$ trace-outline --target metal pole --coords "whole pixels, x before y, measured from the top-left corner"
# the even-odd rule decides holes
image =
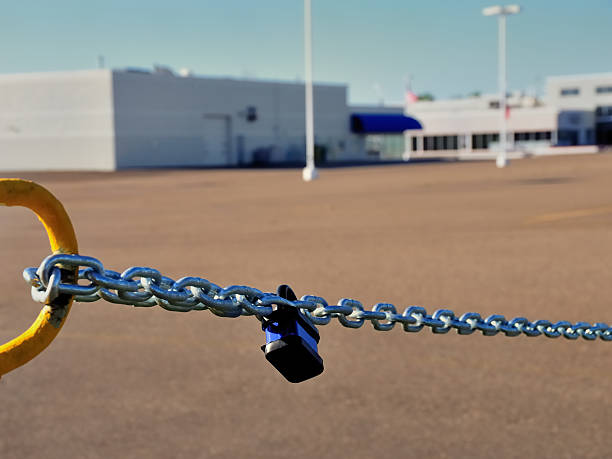
[[[499,71],[500,113],[500,129],[499,140],[500,150],[497,157],[496,163],[498,168],[504,168],[507,164],[507,120],[506,116],[507,106],[507,102],[506,98],[507,88],[506,59],[506,14],[502,13],[499,16]]]
[[[306,157],[306,166],[303,170],[303,181],[310,181],[318,178],[318,173],[315,166],[314,151],[314,126],[313,103],[312,51],[312,29],[311,0],[304,0],[304,48],[305,70],[305,101]]]

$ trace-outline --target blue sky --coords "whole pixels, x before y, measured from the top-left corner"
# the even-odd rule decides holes
[[[0,73],[96,68],[98,54],[103,54],[109,67],[150,67],[155,63],[189,68],[200,74],[292,80],[303,78],[303,5],[301,0],[176,0],[172,1],[144,0],[22,0],[3,3],[0,15]],[[431,92],[438,98],[459,96],[474,91],[495,92],[497,82],[497,21],[479,14],[482,8],[495,2],[472,0],[431,0],[418,2],[407,0],[313,0],[314,74],[316,81],[349,83],[349,99],[355,103],[373,103],[379,100],[375,85],[380,87],[386,101],[401,101],[407,76],[412,75],[414,92]],[[545,77],[551,75],[612,71],[612,0],[523,0],[524,13],[508,19],[509,88],[542,91]]]

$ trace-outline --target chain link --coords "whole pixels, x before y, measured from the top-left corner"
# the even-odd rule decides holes
[[[440,309],[429,315],[423,307],[415,306],[407,307],[401,315],[393,304],[379,302],[370,310],[366,310],[360,301],[343,298],[335,305],[329,305],[323,297],[307,295],[296,301],[291,301],[272,293],[266,293],[252,287],[236,285],[223,288],[205,279],[197,277],[184,277],[176,281],[163,275],[157,270],[145,267],[132,267],[121,273],[104,269],[103,263],[94,258],[80,255],[59,254],[48,256],[38,268],[26,268],[23,273],[24,279],[31,285],[33,300],[44,303],[52,300],[61,294],[73,295],[76,302],[92,302],[102,299],[113,303],[142,307],[159,306],[170,311],[186,312],[196,310],[208,310],[221,317],[255,316],[261,320],[272,313],[275,305],[284,305],[300,309],[316,325],[326,325],[335,317],[344,327],[359,328],[369,320],[375,329],[381,331],[390,331],[399,323],[406,332],[418,332],[427,326],[435,333],[442,334],[454,329],[461,335],[468,335],[478,331],[487,336],[492,336],[501,333],[511,337],[523,334],[533,337],[542,335],[551,338],[564,337],[571,340],[581,337],[587,340],[601,339],[605,341],[612,341],[612,328],[605,323],[595,323],[579,322],[574,324],[564,321],[554,323],[546,320],[529,321],[521,316],[507,321],[503,315],[492,315],[484,319],[477,313],[469,312],[457,317],[452,310]],[[61,283],[61,268],[78,271],[78,280],[73,284]],[[88,281],[87,285],[80,284],[79,281]]]

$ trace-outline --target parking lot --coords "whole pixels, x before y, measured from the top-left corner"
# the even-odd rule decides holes
[[[335,322],[320,328],[319,350],[326,368],[321,376],[298,385],[290,384],[266,361],[260,349],[265,340],[258,321],[252,317],[220,318],[208,312],[172,313],[159,308],[135,308],[101,302],[74,305],[65,327],[50,348],[29,364],[0,378],[1,458],[125,458],[264,457],[268,458],[527,457],[605,457],[610,453],[612,343],[601,341],[473,335],[405,333],[399,325],[389,332],[377,332],[368,324],[355,331]],[[102,259],[106,268],[121,271],[131,266],[152,266],[173,279],[196,274],[220,285],[243,284],[274,292],[278,284],[289,283],[298,295],[317,294],[333,303],[342,298],[356,298],[369,307],[378,302],[393,302],[400,311],[411,305],[465,312],[568,321],[612,322],[612,154],[523,159],[500,171],[489,161],[321,169],[321,180],[303,184],[300,170],[148,170],[111,173],[18,173],[47,187],[64,203],[76,229],[81,253]],[[24,267],[37,265],[50,252],[45,234],[35,216],[25,209],[2,208],[0,213],[3,274],[0,278],[0,337],[4,342],[26,328],[39,311],[20,275]]]

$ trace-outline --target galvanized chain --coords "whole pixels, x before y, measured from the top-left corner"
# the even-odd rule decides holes
[[[477,313],[469,312],[457,317],[453,311],[441,308],[430,315],[423,307],[413,306],[407,307],[401,315],[391,303],[378,303],[370,310],[366,310],[360,301],[343,298],[335,305],[329,305],[323,297],[307,295],[296,301],[291,301],[272,293],[266,293],[252,287],[235,285],[223,288],[205,279],[197,277],[184,277],[176,281],[161,274],[158,270],[144,267],[132,267],[121,273],[105,269],[101,261],[91,257],[79,255],[58,254],[48,256],[38,268],[25,268],[23,275],[32,288],[33,300],[45,303],[62,294],[74,295],[77,302],[92,302],[103,299],[113,303],[142,307],[160,306],[170,311],[186,312],[197,310],[209,310],[214,314],[224,317],[255,316],[260,320],[274,312],[274,306],[283,305],[300,309],[315,325],[326,325],[335,317],[344,327],[359,328],[368,320],[376,330],[387,331],[393,329],[396,323],[401,323],[405,332],[418,332],[427,326],[434,333],[442,334],[454,329],[461,335],[469,335],[478,330],[488,337],[501,333],[511,337],[523,334],[532,337],[543,335],[550,338],[564,337],[573,340],[579,337],[589,340],[600,338],[605,341],[612,341],[612,328],[605,323],[578,322],[574,324],[563,320],[555,323],[545,320],[530,321],[521,316],[507,321],[503,315],[492,315],[484,319]],[[61,269],[78,270],[78,279],[88,281],[88,285],[61,282],[62,274]]]

